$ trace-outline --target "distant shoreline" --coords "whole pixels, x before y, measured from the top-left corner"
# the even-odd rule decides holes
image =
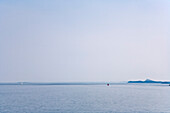
[[[155,81],[148,79],[144,80],[146,81],[137,80],[139,81],[135,81],[119,82],[1,82],[0,85],[108,85],[106,84],[115,85],[119,85],[135,83],[144,84],[150,83],[165,84],[170,84],[170,82],[168,81]]]
[[[153,83],[166,84],[170,84],[170,82],[168,81],[155,81],[148,79],[144,80],[146,81],[140,81],[142,80],[136,81],[128,81],[128,83]]]
[[[103,82],[70,82],[56,83],[47,83],[43,82],[45,83],[41,82],[43,83],[29,82],[17,82],[15,83],[0,83],[0,85],[107,85],[109,83],[111,85],[115,84],[113,85],[118,84],[127,84],[127,82],[125,83],[117,83]]]

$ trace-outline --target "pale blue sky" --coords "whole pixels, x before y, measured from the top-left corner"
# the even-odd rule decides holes
[[[169,32],[170,20],[170,0],[0,0],[0,82],[32,81],[33,82],[72,82],[101,81],[123,81],[149,78],[157,80],[170,80],[170,57],[169,53],[170,47],[170,36]]]

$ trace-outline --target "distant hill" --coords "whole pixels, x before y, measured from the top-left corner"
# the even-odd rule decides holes
[[[170,84],[170,82],[166,81],[155,81],[148,79],[144,80],[146,81],[139,81],[141,80],[137,81],[128,81],[128,83],[157,83],[166,84]]]

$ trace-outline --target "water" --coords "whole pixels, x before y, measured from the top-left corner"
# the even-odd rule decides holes
[[[170,87],[167,85],[113,85],[109,86],[101,85],[45,85],[41,86],[21,85],[2,85],[0,88],[0,113],[120,113],[170,113]]]

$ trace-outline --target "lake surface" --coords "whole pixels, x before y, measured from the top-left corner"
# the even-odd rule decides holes
[[[158,84],[154,85],[152,84],[148,85],[142,84],[124,84],[120,85],[113,85],[109,86],[103,85],[33,85],[0,85],[0,113],[170,113],[170,86]]]

